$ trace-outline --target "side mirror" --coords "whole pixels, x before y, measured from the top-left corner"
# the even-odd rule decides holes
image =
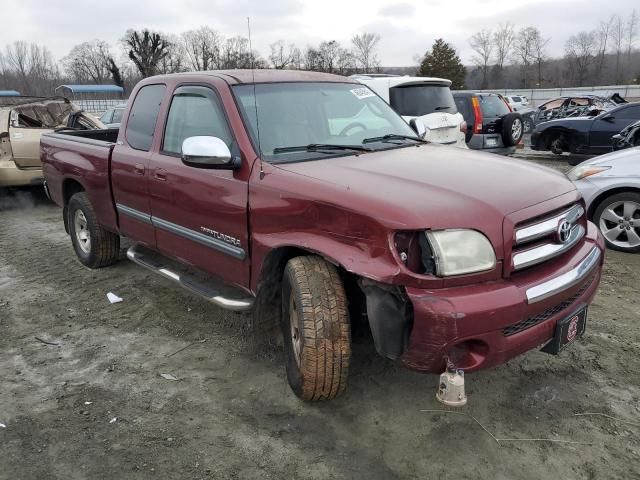
[[[613,122],[615,120],[615,116],[608,114],[604,116],[603,115],[602,120],[609,122]]]
[[[226,169],[233,169],[238,166],[227,145],[219,138],[211,136],[195,136],[186,138],[182,144],[182,160],[186,165],[199,168]]]
[[[419,138],[424,138],[428,132],[428,129],[422,120],[416,118],[412,118],[409,123],[410,127],[414,130]]]

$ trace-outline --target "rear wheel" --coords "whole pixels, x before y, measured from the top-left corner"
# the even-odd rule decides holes
[[[314,401],[332,399],[344,391],[347,381],[351,351],[350,325],[346,297],[343,284],[335,267],[318,256],[303,256],[291,259],[286,265],[283,281],[281,326],[286,354],[286,369],[288,381],[295,394],[303,400]]]
[[[640,252],[640,194],[635,192],[625,192],[610,196],[602,201],[597,208],[594,214],[594,221],[598,226],[602,233],[609,248],[620,251],[633,253]]]
[[[102,228],[97,221],[97,216],[85,192],[81,192],[73,195],[70,200],[67,208],[69,231],[74,249],[78,258],[82,264],[90,268],[98,268],[110,265],[116,262],[119,258],[120,242],[119,236]]]

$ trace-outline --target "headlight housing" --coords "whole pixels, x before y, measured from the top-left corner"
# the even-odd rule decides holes
[[[437,276],[447,276],[467,274],[491,270],[496,266],[496,256],[493,248],[486,236],[474,230],[460,229],[451,229],[453,230],[427,231],[425,234],[432,248],[434,263]]]
[[[579,180],[590,176],[598,174],[607,170],[611,168],[610,166],[590,165],[578,165],[567,173],[568,178],[573,181]]]

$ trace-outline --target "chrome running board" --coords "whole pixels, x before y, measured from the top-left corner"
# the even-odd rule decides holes
[[[173,281],[187,290],[224,309],[236,311],[246,311],[252,308],[254,299],[251,295],[239,289],[226,285],[221,281],[193,268],[171,259],[140,244],[136,244],[127,250],[127,257],[133,262],[158,274],[163,277]]]

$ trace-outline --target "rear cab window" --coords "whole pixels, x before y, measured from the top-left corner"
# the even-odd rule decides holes
[[[133,103],[126,126],[125,136],[130,147],[137,150],[149,151],[152,144],[158,116],[163,97],[166,89],[165,85],[157,84],[143,86],[138,92]]]
[[[390,104],[394,110],[403,116],[421,116],[437,112],[454,114],[458,112],[453,96],[449,87],[445,85],[418,84],[416,85],[408,85],[393,87],[389,89]]]
[[[499,97],[495,95],[478,95],[478,97],[483,116],[491,118],[501,117],[505,115],[510,113],[509,107],[507,106],[506,102]]]

